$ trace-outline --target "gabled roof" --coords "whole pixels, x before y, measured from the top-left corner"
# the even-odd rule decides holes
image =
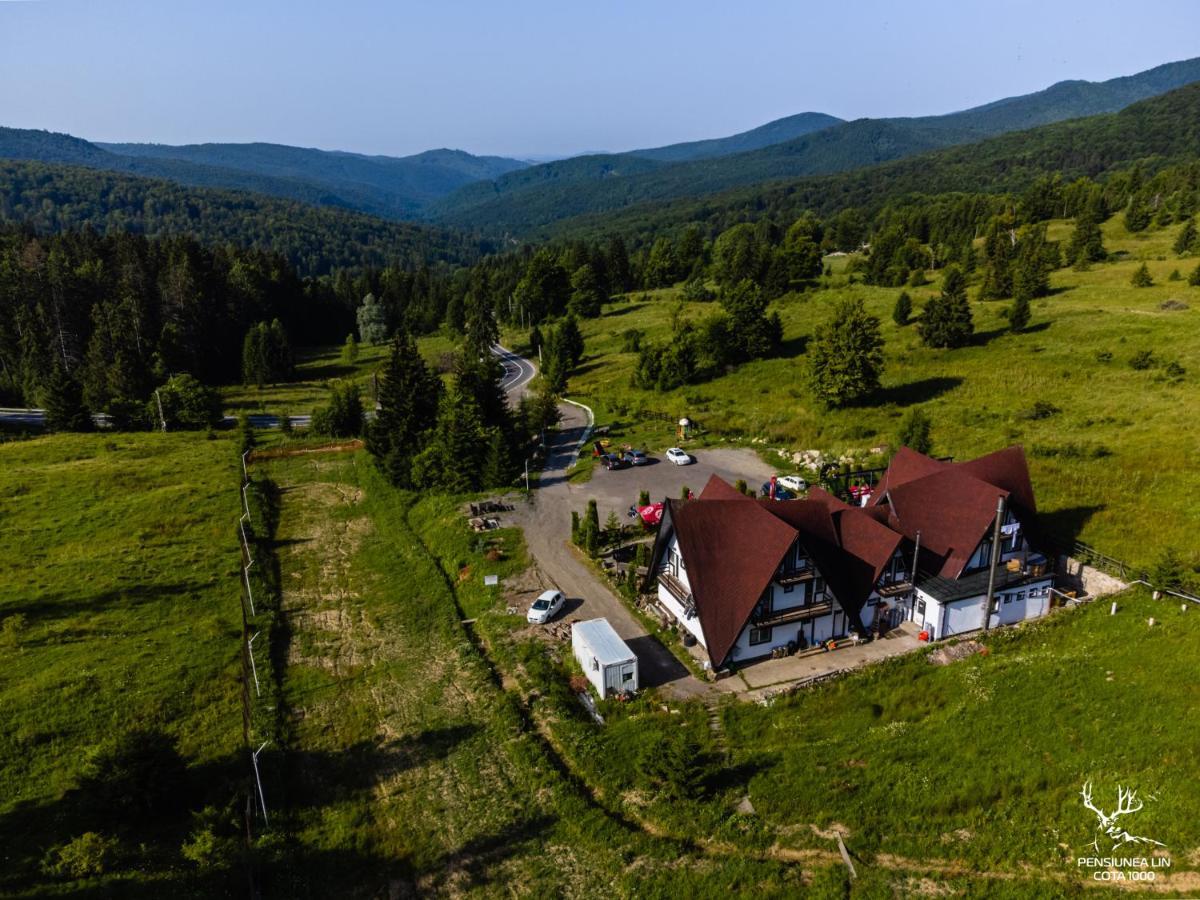
[[[884,474],[876,486],[868,502],[870,506],[877,506],[883,501],[890,489],[938,471],[948,464],[904,446],[897,451]]]
[[[749,500],[754,499],[740,492],[717,475],[713,473],[697,498],[703,500]]]
[[[689,583],[710,658],[715,666],[723,662],[796,536],[795,530],[782,521],[765,513],[759,505],[740,494],[741,499],[720,499],[685,502],[668,500],[667,504],[687,570]]]
[[[883,524],[867,511],[847,504],[822,489],[813,487],[807,499],[769,503],[765,508],[797,527],[801,541],[813,556],[816,565],[842,607],[852,618],[856,617],[903,539],[902,535]]]
[[[1036,501],[1023,448],[1019,445],[1014,445],[970,461],[954,464],[960,469],[988,483],[1008,491],[1013,505],[1019,512],[1036,513]]]
[[[936,473],[890,488],[891,524],[910,539],[915,540],[918,531],[922,549],[938,558],[938,576],[957,577],[994,522],[999,496],[1008,497],[1008,492],[975,477],[958,467],[948,467]]]

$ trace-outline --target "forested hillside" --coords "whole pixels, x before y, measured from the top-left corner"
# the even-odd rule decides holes
[[[842,123],[842,119],[822,113],[806,112],[773,121],[741,133],[722,138],[692,141],[651,148],[628,151],[629,155],[666,162],[674,162],[709,158],[748,151],[783,142]]]
[[[88,227],[102,233],[130,232],[149,236],[190,235],[205,243],[224,243],[282,254],[303,276],[324,274],[343,267],[381,267],[396,263],[411,266],[472,262],[493,246],[449,229],[384,221],[375,217],[243,192],[182,187],[171,182],[69,166],[0,160],[0,223],[13,223],[46,234]]]
[[[1065,182],[1081,177],[1095,178],[1138,162],[1148,174],[1168,164],[1194,160],[1200,143],[1200,85],[1194,84],[1133,105],[1119,112],[1054,124],[860,170],[722,193],[708,198],[642,205],[614,213],[582,216],[558,224],[548,231],[560,236],[583,237],[618,232],[638,243],[693,222],[714,234],[735,223],[759,218],[793,219],[807,210],[825,217],[851,208],[869,215],[908,196],[951,193],[988,194],[1025,191],[1046,176]]]
[[[0,158],[80,165],[96,169],[168,179],[189,186],[247,190],[314,205],[339,207],[395,219],[415,218],[427,203],[475,180],[492,178],[526,166],[523,162],[497,157],[478,157],[456,150],[434,150],[404,158],[364,155],[261,143],[170,146],[154,144],[96,144],[70,135],[34,130],[0,128]]]
[[[1139,99],[1154,96],[1200,79],[1199,59],[1164,65],[1140,74],[1101,83],[1065,82],[1038,93],[1008,99],[958,113],[911,119],[863,119],[820,130],[799,138],[749,152],[673,164],[651,169],[615,165],[603,171],[553,163],[462,189],[432,205],[428,214],[445,223],[512,233],[536,233],[558,221],[573,216],[617,210],[640,203],[699,197],[739,186],[780,179],[859,169],[944,147],[964,144],[1018,129],[1120,109]]]

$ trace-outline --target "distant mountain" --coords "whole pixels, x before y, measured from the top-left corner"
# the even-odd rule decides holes
[[[911,156],[937,148],[970,143],[1010,131],[1121,109],[1136,101],[1200,80],[1200,58],[1161,66],[1142,73],[1099,83],[1065,81],[1042,91],[947,115],[915,118],[863,119],[839,124],[748,152],[672,163],[637,156],[658,167],[638,169],[634,164],[613,161],[605,168],[570,160],[530,168],[492,180],[469,185],[431,204],[426,215],[444,224],[515,234],[535,233],[562,219],[580,215],[610,212],[635,204],[709,195],[734,188],[774,180],[850,170]]]
[[[188,186],[242,189],[323,206],[335,206],[392,218],[414,218],[426,204],[471,182],[498,177],[528,165],[520,161],[495,157],[477,157],[459,150],[433,150],[408,157],[371,156],[262,143],[242,144],[207,144],[176,146],[152,144],[96,144],[68,135],[39,131],[0,128],[0,157],[81,165],[93,168],[169,179]]]
[[[183,186],[169,180],[135,176],[91,166],[0,159],[0,223],[25,226],[39,233],[56,233],[89,227],[102,234],[127,231],[154,237],[189,235],[209,244],[231,243],[243,247],[271,251],[286,257],[302,275],[328,275],[340,268],[381,267],[394,263],[415,267],[472,263],[497,247],[449,229],[387,220],[357,212],[329,208],[253,192]],[[54,154],[91,157],[88,142],[53,141]]]
[[[575,239],[618,233],[640,243],[692,223],[700,223],[712,234],[738,223],[764,217],[787,223],[807,211],[826,218],[852,206],[870,216],[888,203],[909,196],[954,193],[1020,193],[1042,177],[1058,177],[1067,182],[1079,177],[1095,178],[1138,164],[1146,176],[1164,166],[1183,163],[1200,164],[1200,83],[1196,83],[1135,103],[1119,111],[1044,125],[1028,130],[1008,133],[976,143],[935,150],[912,157],[850,171],[761,184],[697,198],[633,205],[612,212],[588,214],[556,223],[549,232],[556,238]]]
[[[748,131],[723,138],[703,140],[674,144],[656,148],[627,151],[629,155],[666,162],[675,162],[716,157],[749,151],[791,140],[804,135],[840,124],[843,120],[830,115],[814,112],[806,112],[773,121]]]

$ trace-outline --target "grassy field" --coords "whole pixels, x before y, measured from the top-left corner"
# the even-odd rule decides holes
[[[985,642],[988,652],[947,666],[933,666],[922,653],[899,658],[763,708],[749,703],[725,706],[723,739],[713,742],[684,707],[682,717],[650,707],[624,717],[615,709],[607,729],[566,729],[597,780],[615,792],[634,792],[639,785],[629,761],[663,729],[692,727],[705,749],[720,765],[702,802],[638,802],[643,813],[671,834],[713,836],[751,848],[767,846],[799,852],[829,846],[830,831],[839,829],[865,865],[892,866],[922,862],[945,871],[987,871],[999,877],[1038,871],[1049,880],[1085,881],[1074,862],[1092,843],[1095,821],[1078,796],[1085,780],[1094,779],[1097,806],[1113,807],[1118,783],[1157,798],[1127,824],[1167,844],[1180,884],[1200,885],[1199,762],[1191,752],[1190,711],[1200,699],[1191,671],[1200,622],[1196,609],[1183,613],[1174,601],[1154,601],[1142,592],[1123,595],[1118,615],[1110,617],[1107,603],[1056,615],[1041,623],[993,634]],[[742,796],[749,796],[757,815],[750,823],[731,813]]]
[[[25,896],[64,893],[79,896],[116,891],[124,895],[214,896],[223,892],[224,882],[203,876],[179,853],[191,827],[187,814],[155,820],[152,807],[125,821],[119,810],[102,808],[84,781],[93,753],[133,729],[160,731],[176,739],[191,782],[198,801],[220,807],[231,799],[230,771],[241,740],[238,647],[237,551],[233,528],[239,512],[234,441],[193,434],[121,434],[117,435],[58,435],[0,445],[0,641],[0,844],[4,845],[0,894]],[[107,873],[88,878],[52,877],[39,868],[44,856],[89,830],[121,842],[109,855]],[[153,772],[140,771],[134,784],[117,787],[150,794]]]
[[[713,381],[664,393],[641,390],[629,385],[637,354],[622,351],[624,332],[635,328],[651,340],[665,340],[677,298],[675,289],[636,294],[607,306],[602,317],[582,323],[587,348],[584,361],[570,383],[570,395],[593,406],[600,422],[615,422],[623,438],[661,450],[675,441],[672,425],[647,419],[646,412],[692,417],[709,431],[708,439],[756,443],[762,450],[820,450],[839,454],[893,443],[904,412],[919,405],[931,415],[936,453],[968,458],[1018,441],[1026,446],[1041,508],[1056,533],[1079,538],[1137,565],[1154,560],[1164,544],[1193,547],[1194,497],[1200,490],[1200,472],[1190,459],[1200,437],[1200,424],[1187,413],[1200,403],[1200,346],[1195,339],[1200,313],[1200,290],[1185,283],[1196,259],[1177,259],[1170,251],[1178,226],[1131,236],[1117,218],[1104,225],[1106,245],[1119,258],[1081,273],[1066,268],[1052,274],[1053,295],[1034,302],[1031,327],[1019,336],[1006,332],[1005,302],[972,303],[978,340],[972,346],[951,351],[924,349],[913,326],[896,327],[890,314],[899,290],[868,287],[836,272],[820,289],[776,302],[785,327],[784,353],[778,358],[754,362]],[[883,324],[887,360],[883,388],[870,404],[828,412],[814,402],[807,380],[805,344],[841,297],[860,297]],[[1130,275],[1145,259],[1156,283],[1148,289],[1130,287]],[[684,303],[684,316],[700,318],[716,309],[715,304]],[[1150,369],[1134,370],[1130,359],[1148,349],[1155,357]],[[918,310],[937,284],[909,290]],[[1069,235],[1070,223],[1055,222],[1049,231],[1052,239]],[[1058,410],[1040,419],[1032,416],[1038,400]],[[1165,367],[1175,361],[1187,371],[1181,378],[1169,378]],[[1162,303],[1175,299],[1191,308],[1164,308]],[[1167,280],[1177,268],[1184,280]]]
[[[454,497],[417,499],[389,488],[362,453],[271,462],[257,468],[280,488],[281,514],[277,538],[285,618],[290,635],[282,668],[287,739],[283,759],[263,755],[266,765],[287,767],[278,825],[286,834],[280,864],[271,874],[267,893],[277,896],[363,896],[450,893],[460,895],[671,896],[711,889],[731,895],[795,893],[810,878],[829,885],[827,896],[846,896],[844,877],[827,865],[802,869],[777,860],[698,854],[673,841],[655,839],[599,806],[531,731],[527,710],[509,693],[477,644],[508,632],[499,594],[481,584],[485,573],[513,577],[527,564],[518,532],[502,531],[503,553],[492,561],[465,528]],[[460,615],[484,622],[479,631],[464,632]]]

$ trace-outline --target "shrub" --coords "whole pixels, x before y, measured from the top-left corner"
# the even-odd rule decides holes
[[[1024,418],[1032,420],[1040,420],[1049,418],[1061,412],[1061,409],[1049,401],[1041,400],[1037,400],[1033,405],[1031,409],[1023,414]]]
[[[1110,362],[1113,358],[1113,352],[1106,350],[1101,350],[1096,352],[1096,358],[1098,362],[1105,363]]]
[[[641,349],[643,336],[643,332],[638,329],[626,329],[622,335],[622,352],[637,352]]]
[[[1177,282],[1182,280],[1182,276],[1179,269],[1177,268],[1172,270],[1172,271],[1168,277],[1168,281]]]
[[[897,325],[904,326],[908,325],[911,320],[912,308],[912,302],[910,296],[905,292],[901,292],[895,303],[892,316],[894,321]]]
[[[358,386],[351,382],[335,382],[331,387],[331,393],[329,405],[312,413],[312,429],[315,433],[335,437],[355,437],[362,433],[363,421],[363,408]]]
[[[160,422],[158,402],[161,401],[162,417],[168,429],[197,430],[216,426],[221,421],[221,401],[217,391],[202,384],[190,374],[182,373],[173,376],[157,390],[158,398],[152,397],[148,404],[149,418],[155,422]]]
[[[21,613],[15,613],[4,618],[0,626],[0,643],[8,647],[15,647],[19,642],[21,636],[26,626],[26,616]]]
[[[88,831],[82,834],[67,843],[51,849],[43,860],[42,869],[45,874],[66,879],[79,879],[103,875],[112,866],[120,845],[116,840],[95,832]]]
[[[1173,380],[1181,378],[1186,374],[1186,369],[1177,361],[1171,361],[1164,369],[1164,375],[1168,378]]]
[[[1142,350],[1135,353],[1131,358],[1129,362],[1130,367],[1137,371],[1141,371],[1146,370],[1154,366],[1156,361],[1152,350]]]
[[[1148,268],[1147,264],[1143,262],[1141,266],[1131,276],[1130,283],[1133,287],[1140,288],[1149,287],[1153,285],[1153,280]]]
[[[96,810],[108,822],[142,826],[174,818],[188,808],[188,784],[186,763],[178,752],[174,738],[157,730],[133,730],[120,735],[94,753],[87,763],[79,788]]]

